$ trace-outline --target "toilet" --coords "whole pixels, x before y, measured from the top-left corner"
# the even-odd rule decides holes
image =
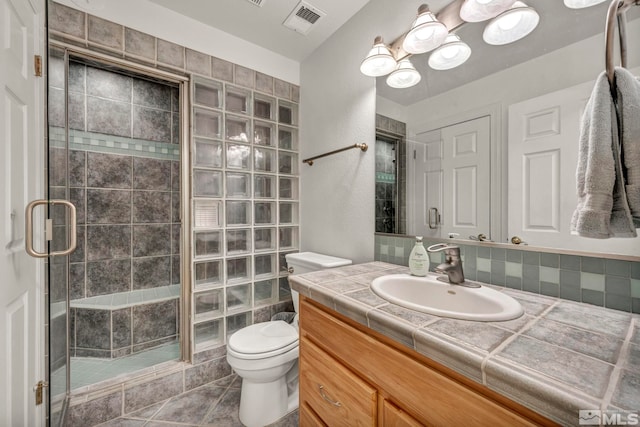
[[[239,415],[240,420],[246,427],[261,427],[274,422],[298,408],[298,357],[299,353],[298,328],[298,291],[291,290],[294,307],[296,313],[292,324],[279,320],[254,324],[246,327],[232,334],[228,341],[227,350],[227,361],[242,381]],[[286,261],[291,274],[300,274],[352,264],[351,260],[310,252],[286,254]]]

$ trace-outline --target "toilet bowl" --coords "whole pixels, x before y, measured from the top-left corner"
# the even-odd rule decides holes
[[[291,324],[281,320],[257,323],[246,327],[232,334],[228,341],[227,350],[227,361],[238,376],[242,378],[242,384],[239,415],[240,420],[246,427],[261,427],[274,422],[298,408],[298,319],[296,314]],[[287,264],[294,274],[299,274],[351,264],[351,260],[309,252],[286,254]],[[298,292],[291,290],[295,311],[298,311]]]

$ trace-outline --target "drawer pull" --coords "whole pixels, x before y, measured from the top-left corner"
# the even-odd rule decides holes
[[[325,394],[323,385],[318,385],[319,389],[319,392],[322,398],[329,403],[337,407],[341,407],[341,403],[339,401],[335,401]]]

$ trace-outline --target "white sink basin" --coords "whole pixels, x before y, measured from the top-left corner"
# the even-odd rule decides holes
[[[429,273],[426,277],[417,277],[406,274],[396,274],[384,276],[374,279],[371,286],[374,293],[388,301],[407,308],[443,317],[480,321],[503,321],[518,318],[523,314],[523,310],[519,302],[507,295],[485,286],[477,288],[470,288],[459,285],[452,285],[436,279],[438,276]]]

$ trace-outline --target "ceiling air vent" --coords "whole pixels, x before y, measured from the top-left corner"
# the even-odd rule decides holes
[[[263,6],[266,0],[246,0],[250,3],[256,6],[261,7]]]
[[[288,28],[302,34],[307,34],[311,28],[318,20],[327,15],[324,12],[303,1],[301,1],[292,11],[284,22],[283,25]]]

